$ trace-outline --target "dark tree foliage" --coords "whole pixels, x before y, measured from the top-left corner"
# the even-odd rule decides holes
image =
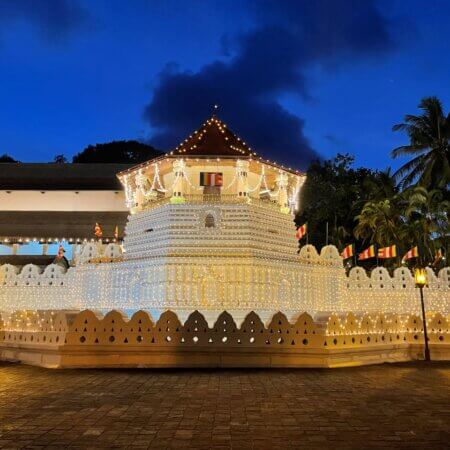
[[[73,157],[73,163],[124,163],[137,164],[159,156],[163,154],[151,146],[134,140],[125,140],[123,141],[115,141],[103,144],[90,145],[81,152]]]
[[[2,155],[0,155],[0,163],[16,163],[20,161],[17,161],[13,158],[7,154],[6,153]]]
[[[54,157],[54,163],[63,164],[68,163],[68,161],[64,154],[59,154]]]
[[[395,185],[389,173],[376,171],[365,168],[352,169],[354,160],[353,156],[338,154],[333,160],[316,161],[311,164],[307,172],[307,179],[301,191],[300,204],[300,210],[295,219],[297,226],[307,222],[309,231],[308,241],[319,249],[326,245],[326,225],[328,221],[328,243],[336,245],[340,251],[345,245],[356,242],[357,250],[361,250],[363,243],[355,240],[353,231],[357,223],[354,219],[368,200],[381,199],[392,196],[396,190]]]

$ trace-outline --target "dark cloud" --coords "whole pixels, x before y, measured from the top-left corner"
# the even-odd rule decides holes
[[[6,24],[16,22],[25,22],[30,24],[35,27],[44,38],[53,41],[57,41],[66,38],[69,34],[90,22],[90,17],[88,13],[77,0],[4,0],[0,2],[0,24],[2,27]]]
[[[253,12],[256,17],[257,28],[234,39],[234,46],[230,51],[231,39],[225,39],[227,51],[234,55],[228,62],[218,60],[205,66],[196,73],[184,72],[172,68],[162,71],[152,99],[145,109],[145,117],[156,131],[151,140],[153,144],[165,149],[175,146],[184,136],[195,128],[210,114],[212,106],[217,102],[220,106],[219,116],[224,120],[256,150],[273,159],[304,168],[308,162],[318,156],[311,147],[303,132],[304,121],[283,108],[278,99],[283,93],[297,93],[307,98],[309,94],[306,78],[306,69],[316,65],[334,69],[355,59],[375,56],[389,51],[393,46],[389,32],[390,23],[383,17],[373,1],[349,0],[338,2],[334,0],[294,1],[261,0],[253,2]]]

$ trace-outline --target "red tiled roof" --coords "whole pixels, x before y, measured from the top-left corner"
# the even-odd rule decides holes
[[[190,157],[200,156],[225,157],[229,156],[242,157],[251,157],[256,155],[249,147],[248,145],[237,136],[221,121],[214,115],[205,122],[201,128],[197,130],[177,146],[169,155],[192,156]]]

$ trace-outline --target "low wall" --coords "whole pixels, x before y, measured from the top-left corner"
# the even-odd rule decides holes
[[[90,243],[85,245],[78,256],[79,266],[71,268],[66,272],[59,266],[51,265],[43,269],[30,264],[21,268],[6,264],[0,267],[0,310],[37,309],[149,309],[153,308],[179,310],[183,308],[219,310],[226,309],[239,309],[245,312],[263,310],[307,310],[313,313],[321,311],[334,311],[393,312],[403,314],[420,312],[419,291],[415,288],[412,273],[405,267],[396,268],[392,277],[384,267],[377,267],[368,274],[360,267],[354,267],[346,277],[341,258],[334,246],[325,246],[319,254],[312,245],[302,246],[298,263],[289,264],[292,273],[286,273],[274,263],[270,270],[258,267],[252,260],[246,267],[239,261],[219,270],[211,283],[212,262],[196,263],[190,271],[183,269],[181,263],[174,260],[170,264],[163,260],[128,261],[116,262],[121,255],[119,246],[112,244],[105,246]],[[428,267],[428,283],[425,289],[425,298],[428,310],[441,312],[445,314],[450,313],[450,267],[445,267],[437,275]],[[106,263],[87,263],[98,259],[99,255],[114,262]],[[218,292],[222,293],[223,300],[219,298]]]
[[[104,316],[89,310],[81,311],[20,311],[2,314],[0,321],[0,359],[16,361],[51,368],[124,367],[340,367],[422,359],[423,351],[422,321],[418,315],[333,313],[322,313],[314,316],[304,313],[288,318],[281,312],[276,313],[265,324],[256,312],[251,312],[238,324],[228,312],[222,312],[209,323],[199,311],[192,312],[183,324],[173,311],[165,311],[156,322],[145,310],[135,313],[130,319],[121,312],[112,311]],[[430,313],[427,319],[432,360],[450,360],[450,317],[439,313]]]

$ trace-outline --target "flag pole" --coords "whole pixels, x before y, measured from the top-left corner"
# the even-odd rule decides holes
[[[329,233],[328,228],[328,220],[326,223],[326,245],[328,245],[328,231]]]

